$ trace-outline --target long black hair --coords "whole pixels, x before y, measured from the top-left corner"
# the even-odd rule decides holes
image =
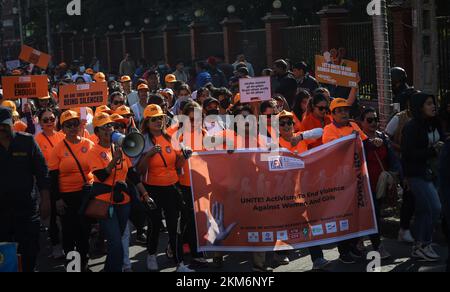
[[[298,119],[298,120],[302,121],[304,112],[301,106],[304,99],[310,99],[311,97],[310,93],[306,90],[302,89],[301,88],[295,98],[293,110],[294,113]]]

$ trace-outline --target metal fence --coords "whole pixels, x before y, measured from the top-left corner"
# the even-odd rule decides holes
[[[224,39],[223,32],[215,32],[209,33],[203,33],[201,34],[199,39],[200,43],[200,59],[205,59],[209,57],[210,56],[224,55]]]
[[[439,92],[442,97],[446,91],[450,90],[450,16],[445,17],[440,17],[437,19],[438,29],[438,35],[439,57]]]
[[[240,47],[245,55],[248,61],[253,65],[256,75],[260,75],[260,74],[267,64],[266,55],[266,29],[258,29],[256,30],[244,30],[239,32],[239,37]]]
[[[310,68],[314,68],[315,59],[315,55],[320,54],[321,52],[321,41],[320,26],[299,26],[295,27],[290,27],[282,29],[283,48],[283,52],[284,56],[288,58],[294,62],[304,61],[312,67]]]
[[[153,36],[148,39],[149,49],[149,55],[145,58],[149,61],[153,62],[157,62],[165,59],[164,54],[164,40],[163,36]]]
[[[186,63],[190,62],[192,57],[191,52],[191,42],[190,38],[191,38],[190,34],[183,34],[179,35],[176,35],[175,38],[174,57],[175,61],[180,60]]]
[[[373,99],[377,98],[377,81],[376,77],[375,54],[373,43],[373,35],[372,22],[362,22],[360,23],[349,23],[341,25],[341,33],[340,37],[341,41],[341,47],[345,48],[347,52],[347,59],[358,61],[359,65],[359,71],[361,79],[360,88],[360,97],[364,99]]]

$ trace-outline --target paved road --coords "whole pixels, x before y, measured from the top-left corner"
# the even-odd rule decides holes
[[[411,246],[399,242],[391,239],[384,239],[384,243],[388,251],[393,255],[393,259],[382,262],[382,272],[441,272],[445,271],[445,262],[447,258],[447,247],[443,245],[435,245],[436,249],[442,257],[442,261],[430,264],[417,261],[410,258]],[[247,272],[251,271],[251,255],[247,253],[226,254],[224,265],[221,269],[217,269],[211,266],[206,269],[199,270],[198,272]],[[289,254],[291,262],[288,266],[280,266],[273,262],[274,272],[306,272],[311,271],[312,265],[310,257],[305,249],[300,251],[294,251]],[[336,246],[326,246],[324,249],[325,258],[333,262],[326,271],[335,272],[366,272],[367,261],[362,261],[353,265],[345,265],[336,260],[339,257]],[[41,252],[40,260],[38,270],[42,272],[64,272],[63,261],[57,261],[48,259],[49,250],[47,246]],[[144,247],[135,245],[130,248],[130,254],[135,272],[146,272],[145,261],[147,253]],[[158,260],[162,272],[172,272],[175,270],[171,261],[167,259],[162,249],[158,256]],[[95,272],[102,272],[105,257],[98,257],[90,260],[90,269]],[[167,235],[164,233],[160,246],[162,248],[166,246],[167,242]],[[47,243],[43,234],[43,247]],[[370,251],[370,242],[366,242],[366,246]]]

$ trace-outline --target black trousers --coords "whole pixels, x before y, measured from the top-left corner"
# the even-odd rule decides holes
[[[202,253],[198,252],[197,236],[195,222],[195,214],[192,196],[192,191],[191,187],[184,186],[180,186],[185,204],[185,207],[182,213],[182,237],[189,245],[191,253],[191,258],[199,258],[203,256]]]
[[[141,234],[145,232],[144,228],[146,224],[146,216],[144,208],[138,197],[138,192],[136,188],[136,187],[130,185],[131,205],[130,218],[129,218],[132,223],[136,229],[137,230],[137,234]]]
[[[63,200],[67,206],[65,213],[61,218],[63,241],[63,248],[65,253],[67,254],[72,251],[76,251],[80,253],[81,258],[81,262],[83,266],[88,263],[89,241],[91,226],[90,220],[84,216],[80,216],[80,209],[82,204],[83,192],[66,193],[60,193]]]
[[[181,228],[180,215],[181,211],[180,204],[181,194],[176,185],[168,186],[151,186],[145,185],[146,189],[157,205],[157,209],[153,210],[149,212],[150,221],[150,225],[148,229],[148,241],[147,248],[150,255],[156,254],[158,250],[159,237],[162,221],[162,216],[161,211],[164,211],[169,237],[169,242],[174,254],[174,259],[177,264],[183,261],[182,240],[180,234]]]
[[[55,246],[60,244],[60,232],[59,228],[57,224],[57,217],[58,217],[56,209],[56,199],[52,195],[50,199],[51,207],[50,225],[49,228],[49,235],[51,242],[52,246]]]
[[[18,244],[18,254],[20,254],[22,258],[22,270],[25,272],[33,272],[36,266],[37,258],[39,252],[40,230],[40,220],[35,211],[30,209],[29,212],[23,212],[22,208],[28,209],[28,206],[22,206],[15,208],[11,206],[3,205],[5,206],[0,206],[0,242],[14,242]],[[35,213],[31,215],[31,217],[29,213]]]

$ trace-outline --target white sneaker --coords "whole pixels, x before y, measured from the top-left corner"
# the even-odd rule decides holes
[[[180,263],[177,268],[176,272],[179,273],[191,273],[195,272],[194,270],[187,268],[189,267],[183,264],[185,263]]]
[[[398,240],[401,242],[410,243],[414,243],[415,241],[415,240],[412,235],[410,231],[411,230],[406,230],[400,229],[398,237]]]
[[[157,261],[156,255],[148,255],[147,258],[147,269],[152,272],[159,271],[159,267]]]
[[[391,254],[388,252],[384,246],[385,245],[380,245],[378,251],[380,255],[381,259],[382,260],[386,260],[390,258],[391,258]]]
[[[423,245],[415,245],[413,248],[412,257],[415,258],[416,258],[422,261],[429,262],[435,262],[439,260],[429,257],[422,246]]]
[[[51,258],[56,259],[54,260],[63,259],[65,258],[65,254],[63,248],[62,249],[61,245],[57,245],[52,247],[52,251]]]
[[[423,248],[424,251],[427,257],[430,257],[428,258],[439,260],[441,258],[435,251],[432,247],[431,243],[430,245],[427,246]]]

